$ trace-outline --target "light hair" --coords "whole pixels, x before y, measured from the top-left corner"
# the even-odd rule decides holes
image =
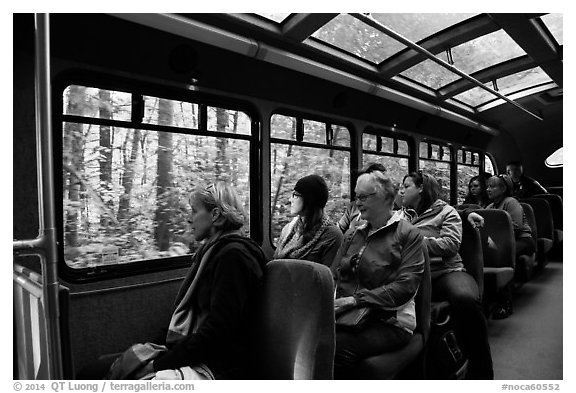
[[[392,181],[386,174],[379,170],[372,170],[374,171],[363,173],[358,178],[366,176],[375,184],[376,192],[382,196],[388,201],[393,201],[397,194],[397,190]]]
[[[246,220],[246,214],[241,200],[232,186],[222,181],[218,181],[205,187],[198,187],[192,194],[190,201],[195,200],[199,202],[206,207],[209,211],[215,208],[219,208],[220,212],[220,217],[214,223],[215,229],[223,231],[240,229],[244,224]]]

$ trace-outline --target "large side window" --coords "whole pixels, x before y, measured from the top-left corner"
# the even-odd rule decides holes
[[[457,195],[457,204],[463,203],[463,202],[468,192],[468,185],[471,178],[480,174],[480,161],[479,153],[464,149],[459,149],[457,153],[458,184]]]
[[[437,142],[427,141],[420,142],[419,151],[419,169],[425,173],[432,175],[438,182],[441,188],[440,198],[449,203],[450,203],[450,195],[451,179],[450,172],[451,150],[449,146]]]
[[[63,93],[62,153],[63,237],[65,263],[75,269],[162,259],[192,253],[197,246],[189,232],[189,198],[195,187],[207,185],[214,180],[224,180],[235,186],[245,204],[248,220],[250,209],[249,155],[253,132],[250,116],[242,111],[210,106],[203,104],[76,85],[70,85]],[[248,234],[250,226],[248,221],[244,229]]]
[[[387,170],[387,174],[398,188],[402,181],[403,177],[409,173],[409,165],[410,151],[407,137],[404,139],[394,136],[382,136],[379,132],[369,129],[362,134],[362,166],[375,162],[382,164]]]
[[[324,211],[335,223],[339,219],[349,201],[350,179],[350,132],[347,127],[323,121],[310,120],[300,117],[275,114],[271,118],[271,154],[270,158],[271,182],[271,234],[274,245],[280,235],[282,228],[293,218],[290,214],[290,196],[296,183],[301,177],[312,174],[320,175],[326,180],[329,190],[329,199]]]

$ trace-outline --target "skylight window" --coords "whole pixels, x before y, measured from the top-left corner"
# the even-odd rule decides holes
[[[496,83],[500,93],[504,95],[509,95],[516,92],[539,84],[551,82],[550,78],[539,66],[528,70],[497,79]],[[455,96],[454,98],[472,106],[477,106],[496,98],[496,96],[479,87],[475,87],[460,94]],[[488,82],[486,86],[493,88],[492,82]]]
[[[346,14],[340,14],[314,33],[312,37],[316,38],[343,50],[353,54],[371,62],[377,64],[406,47],[404,45],[362,22],[350,15]]]
[[[465,13],[437,13],[433,14],[421,13],[375,13],[371,15],[377,21],[391,29],[397,33],[414,42],[418,42],[427,37],[458,23],[472,17],[477,14]]]
[[[454,81],[458,80],[460,76],[450,71],[446,68],[438,64],[431,60],[425,60],[399,74],[401,75],[425,85],[436,90],[445,85]]]
[[[557,41],[559,45],[563,45],[563,14],[556,13],[552,13],[541,17],[541,19],[545,24],[552,34]]]

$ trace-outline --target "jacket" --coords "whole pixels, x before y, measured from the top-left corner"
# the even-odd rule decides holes
[[[513,182],[513,188],[512,193],[514,197],[520,199],[524,198],[528,198],[538,194],[543,194],[548,193],[544,187],[539,184],[539,182],[532,178],[524,175],[522,175],[518,182]]]
[[[511,197],[505,197],[497,206],[493,203],[490,204],[485,208],[490,209],[500,209],[508,212],[512,220],[515,239],[532,237],[531,233],[531,229],[521,204],[515,198]]]
[[[337,297],[354,296],[358,307],[368,306],[375,309],[381,320],[412,332],[416,326],[415,304],[414,299],[419,286],[424,268],[424,255],[422,249],[422,236],[416,228],[406,221],[394,215],[385,226],[369,234],[370,226],[367,222],[346,232],[344,241],[338,252],[331,270],[337,282]]]
[[[430,266],[432,279],[436,278],[445,273],[464,270],[462,260],[458,252],[462,239],[462,221],[460,216],[456,209],[442,200],[437,199],[430,208],[425,211],[419,216],[415,218],[412,222],[421,232],[424,238],[424,243],[427,247],[430,257]]]
[[[213,252],[201,276],[193,301],[194,310],[202,317],[202,322],[197,331],[170,348],[153,361],[154,371],[206,364],[217,379],[239,378],[246,372],[242,367],[250,367],[250,361],[245,357],[252,352],[251,346],[254,316],[259,292],[263,281],[263,273],[266,260],[261,248],[252,240],[243,236],[233,235],[217,241],[214,245]],[[202,248],[193,258],[198,263],[202,255]],[[182,290],[176,300],[181,296]]]

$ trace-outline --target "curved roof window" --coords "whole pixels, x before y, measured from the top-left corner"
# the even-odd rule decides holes
[[[563,147],[561,147],[548,157],[545,161],[546,166],[553,168],[563,167]]]

